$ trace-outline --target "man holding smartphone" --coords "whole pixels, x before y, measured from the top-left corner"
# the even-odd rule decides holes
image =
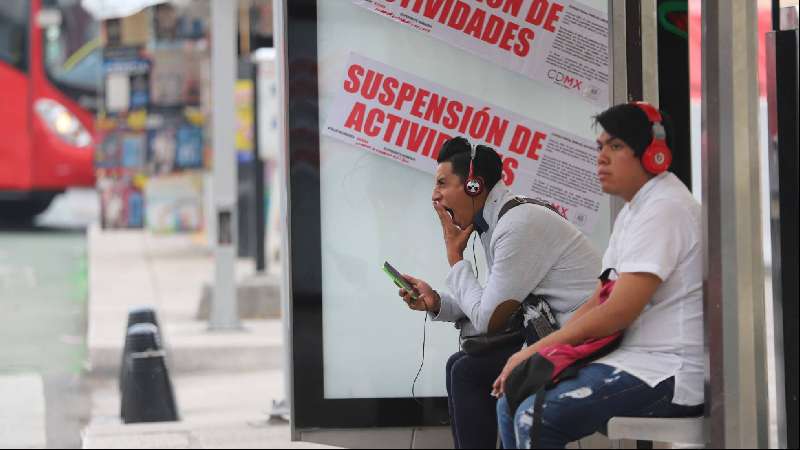
[[[553,210],[531,203],[509,208],[517,199],[501,184],[502,164],[500,156],[490,147],[479,145],[474,149],[464,137],[456,137],[445,142],[440,150],[432,198],[434,209],[440,220],[450,269],[446,282],[449,293],[434,291],[427,282],[404,274],[416,293],[416,299],[405,289],[400,289],[400,295],[412,310],[427,311],[433,320],[454,322],[464,336],[498,332],[504,328],[509,317],[531,293],[545,298],[559,323],[563,324],[592,294],[601,265],[599,254],[579,230]],[[497,423],[494,398],[490,394],[494,382],[510,356],[520,349],[517,344],[505,348],[499,347],[479,356],[458,352],[447,363],[446,381],[452,432],[456,448],[495,448],[497,440]],[[464,259],[463,254],[473,230],[477,231],[484,249],[488,268],[486,286],[481,286],[473,272],[473,265]]]

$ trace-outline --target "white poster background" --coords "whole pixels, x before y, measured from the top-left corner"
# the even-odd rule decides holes
[[[602,107],[543,85],[466,52],[456,51],[448,43],[391,22],[349,2],[321,0],[317,1],[317,59],[298,63],[298,71],[316,64],[318,72],[318,97],[306,100],[296,97],[293,108],[319,107],[319,123],[300,123],[293,131],[299,138],[317,132],[303,127],[319,127],[319,168],[309,165],[302,175],[319,179],[321,207],[320,213],[322,289],[324,392],[328,399],[369,398],[408,398],[422,357],[423,314],[410,310],[397,296],[397,289],[381,270],[383,262],[389,260],[397,269],[428,281],[436,289],[445,289],[444,281],[449,269],[442,240],[441,227],[430,202],[434,179],[430,174],[362,150],[344,141],[322,134],[328,115],[342,91],[342,79],[351,51],[402,69],[428,81],[471,95],[521,115],[592,140],[598,135],[590,120]],[[427,321],[425,363],[414,390],[418,397],[445,396],[445,365],[448,357],[458,350],[458,334],[452,324]],[[590,239],[600,252],[606,247],[611,225],[609,201],[605,199]],[[482,282],[486,273],[481,247],[478,243],[475,252]],[[593,7],[604,11],[608,0],[584,0]],[[465,253],[465,259],[473,260],[472,243]],[[303,236],[292,236],[302,242]]]
[[[608,21],[605,13],[571,0],[354,0],[355,4],[379,14],[416,31],[424,33],[482,57],[507,69],[602,106],[608,103],[609,54],[608,49]]]
[[[496,149],[504,159],[503,182],[516,194],[546,200],[555,205],[568,219],[588,234],[596,222],[603,196],[596,174],[596,146],[594,142],[519,115],[481,100],[454,91],[353,53],[349,58],[339,95],[328,113],[323,133],[365,150],[431,174],[435,174],[437,150],[443,141],[455,135],[464,135],[475,145],[484,144]]]

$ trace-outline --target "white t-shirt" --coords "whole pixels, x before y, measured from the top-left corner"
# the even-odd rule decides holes
[[[522,302],[530,293],[545,296],[560,324],[564,324],[568,319],[594,292],[600,270],[600,257],[587,238],[577,228],[553,211],[543,206],[524,204],[509,210],[498,223],[499,210],[515,197],[499,183],[490,191],[483,209],[476,216],[476,230],[481,229],[480,238],[485,251],[488,269],[486,286],[482,287],[474,275],[472,264],[464,259],[452,267],[446,280],[450,293],[440,292],[442,302],[439,314],[433,320],[457,322],[465,335],[485,333],[492,314],[498,305],[510,299]]]
[[[606,364],[634,375],[652,387],[673,376],[675,380],[673,403],[681,405],[697,405],[704,402],[703,302],[702,297],[703,267],[701,207],[681,181],[672,173],[665,172],[648,181],[622,209],[616,220],[608,248],[603,259],[603,269],[614,268],[620,273],[652,273],[663,281],[640,315],[626,331],[619,349],[596,362]]]

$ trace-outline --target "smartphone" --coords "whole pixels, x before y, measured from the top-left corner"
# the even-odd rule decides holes
[[[419,299],[418,298],[418,294],[416,290],[411,285],[396,269],[387,262],[385,262],[383,266],[383,271],[393,280],[394,284],[400,288],[405,290],[411,293],[411,297],[415,300]]]

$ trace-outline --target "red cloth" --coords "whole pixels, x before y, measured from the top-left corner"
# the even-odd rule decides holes
[[[622,334],[622,330],[606,337],[590,339],[579,345],[558,344],[542,348],[538,353],[553,364],[554,368],[550,378],[554,380],[560,375],[562,371],[576,362],[588,357],[594,354],[617,339]],[[610,296],[616,280],[607,279],[602,282],[602,286],[599,296],[599,304],[603,304]]]

